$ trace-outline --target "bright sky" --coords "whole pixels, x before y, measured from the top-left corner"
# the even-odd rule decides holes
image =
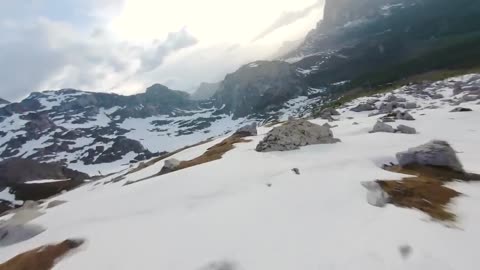
[[[49,0],[0,0],[0,55],[0,62],[9,64],[0,68],[0,97],[12,100],[19,100],[30,92],[48,89],[72,88],[95,91],[113,91],[126,94],[140,92],[153,83],[162,83],[172,88],[190,91],[203,81],[209,82],[220,81],[227,73],[235,71],[240,65],[259,59],[267,59],[276,54],[284,42],[302,39],[323,16],[323,0],[175,0],[71,0],[67,1]]]

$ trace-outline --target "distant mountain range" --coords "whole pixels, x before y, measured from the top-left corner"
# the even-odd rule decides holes
[[[1,98],[0,99],[0,105],[8,104],[11,102],[8,102],[8,101]]]

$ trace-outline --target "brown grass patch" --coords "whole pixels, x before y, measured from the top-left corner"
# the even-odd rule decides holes
[[[188,161],[182,161],[179,166],[177,170],[179,170],[202,164],[213,161],[221,159],[223,155],[234,148],[234,144],[239,143],[250,142],[250,140],[244,139],[245,135],[239,134],[234,134],[221,142],[209,148],[205,153],[198,157]]]
[[[195,166],[212,161],[222,159],[223,155],[234,148],[234,144],[239,143],[247,142],[251,141],[243,138],[247,136],[244,134],[234,134],[221,142],[207,149],[205,153],[198,157],[188,161],[182,161],[179,166],[175,171],[184,169]],[[134,181],[125,183],[124,185],[129,185],[144,181],[167,173],[160,172],[153,175]],[[176,152],[155,161],[156,162],[163,160],[181,151],[176,151]],[[206,141],[193,146],[189,146],[188,148],[197,146],[210,141]],[[186,148],[181,150],[186,150]]]
[[[156,163],[169,158],[172,156],[177,154],[185,150],[198,146],[211,142],[213,139],[211,138],[206,140],[205,140],[198,143],[181,148],[169,153],[158,157],[151,160],[147,162],[142,162],[135,168],[129,171],[124,175],[122,176],[128,176],[126,175],[132,174],[150,166],[155,164]]]
[[[403,174],[412,175],[412,177],[407,177],[400,181],[395,181],[381,180],[377,181],[385,192],[390,196],[390,202],[395,205],[401,207],[418,209],[429,215],[436,220],[445,221],[455,221],[456,216],[446,208],[453,198],[462,194],[445,186],[445,183],[456,180],[467,181],[480,180],[480,175],[454,171],[448,168],[417,165],[410,165],[405,167],[395,166],[384,167],[386,170]]]
[[[443,221],[455,221],[455,214],[451,213],[446,207],[452,199],[460,195],[458,192],[449,188],[444,186],[444,183],[440,181],[422,177],[413,177],[411,178],[407,178],[401,181],[378,181],[383,190],[390,196],[391,203],[399,207],[414,208],[424,212],[431,216],[432,218]]]
[[[0,270],[50,270],[55,264],[58,260],[72,250],[77,248],[85,242],[82,240],[66,240],[58,244],[43,246],[23,253],[16,256],[2,264],[0,264]]]

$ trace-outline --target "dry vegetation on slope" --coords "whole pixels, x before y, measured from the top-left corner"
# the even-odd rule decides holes
[[[399,207],[414,208],[424,212],[436,220],[445,221],[455,221],[456,215],[449,211],[447,206],[454,198],[462,194],[444,185],[451,181],[467,181],[480,180],[480,175],[458,172],[452,170],[447,168],[416,165],[411,165],[406,167],[394,166],[384,168],[393,172],[411,175],[413,177],[407,177],[400,181],[387,181],[381,180],[377,181],[385,192],[389,195],[391,203]]]
[[[49,270],[64,256],[71,251],[81,246],[85,242],[82,240],[71,240],[69,239],[57,244],[44,246],[25,252],[16,256],[2,264],[0,264],[0,270]]]

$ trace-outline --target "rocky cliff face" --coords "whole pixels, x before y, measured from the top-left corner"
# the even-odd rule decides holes
[[[306,37],[301,45],[282,59],[295,65],[304,76],[309,86],[316,88],[320,87],[349,89],[381,86],[409,76],[433,70],[471,68],[477,66],[480,59],[477,48],[480,44],[480,22],[477,18],[480,14],[480,2],[473,0],[461,0],[455,1],[441,0],[326,0],[325,17]],[[342,87],[336,87],[343,81]]]
[[[277,61],[259,61],[243,66],[234,73],[227,75],[220,88],[214,96],[215,104],[233,113],[234,117],[244,117],[250,114],[263,113],[281,106],[287,101],[298,96],[308,94],[308,87],[302,77],[296,72],[295,68],[285,62]]]
[[[216,83],[201,83],[199,87],[197,89],[190,97],[194,100],[207,100],[211,98],[217,91],[219,88],[221,84],[220,82]]]

